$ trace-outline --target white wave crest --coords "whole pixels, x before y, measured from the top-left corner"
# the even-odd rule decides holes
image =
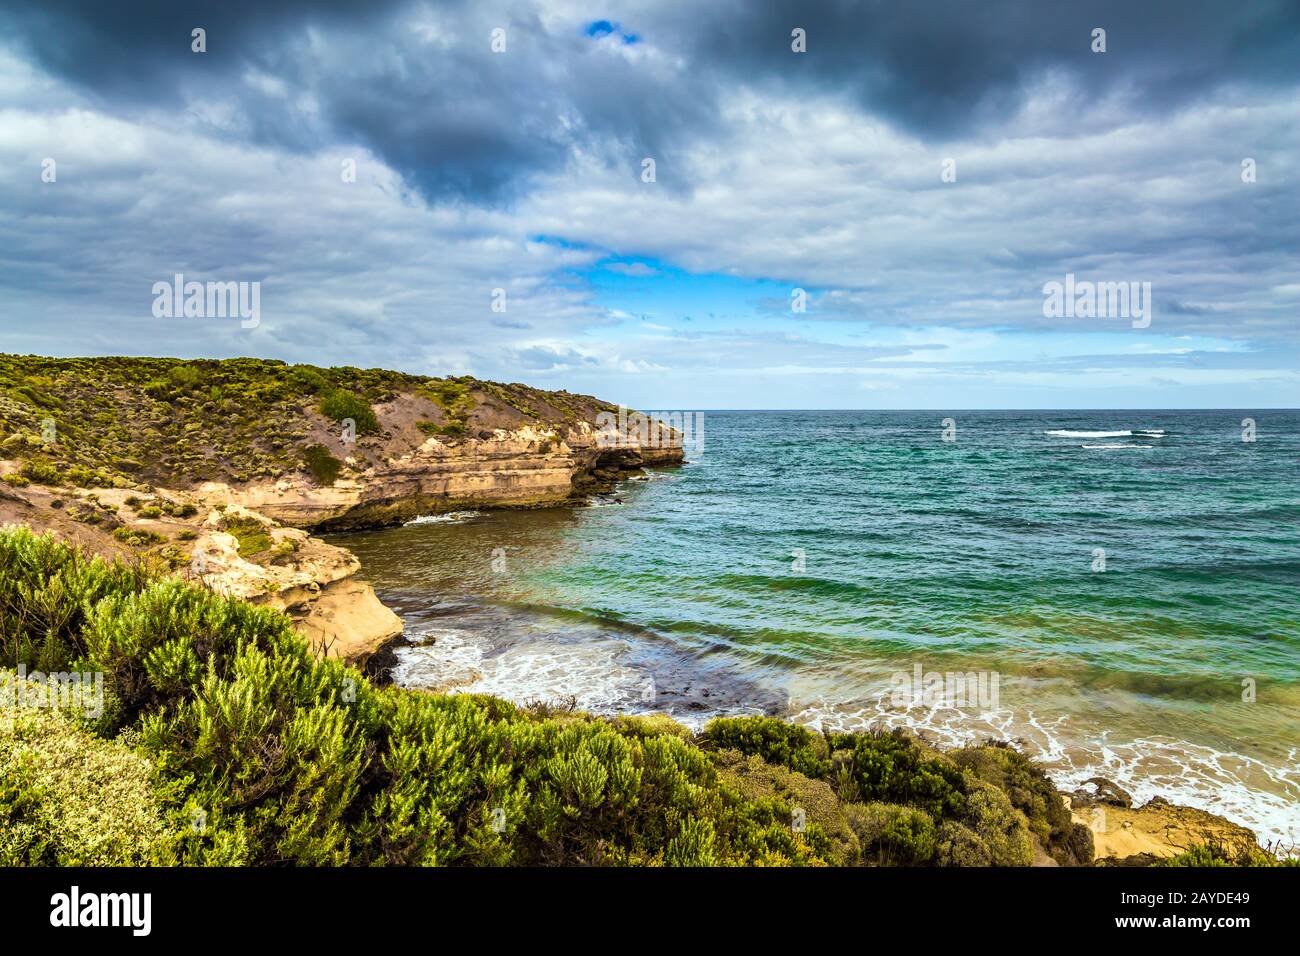
[[[1046,430],[1045,434],[1053,437],[1076,438],[1088,438],[1092,439],[1105,438],[1131,437],[1136,436],[1144,438],[1163,438],[1166,432],[1161,429],[1131,429],[1107,431],[1073,430],[1069,429]]]
[[[1066,430],[1049,430],[1044,433],[1054,437],[1099,438],[1122,437],[1128,437],[1133,435],[1132,430],[1104,431],[1094,431]]]
[[[419,516],[404,523],[406,526],[436,523],[462,523],[482,515],[479,511],[469,511],[459,511],[441,514]]]

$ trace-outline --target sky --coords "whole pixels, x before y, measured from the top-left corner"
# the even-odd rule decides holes
[[[642,408],[1060,408],[1297,407],[1300,385],[1300,3],[1282,0],[1025,3],[984,0],[752,2],[347,2],[8,0],[0,10],[0,351],[52,355],[244,356],[479,377],[571,390]],[[1044,286],[1066,278],[1150,288],[1149,325],[1121,316],[1047,315]],[[219,315],[157,315],[155,282],[257,282],[257,323]]]

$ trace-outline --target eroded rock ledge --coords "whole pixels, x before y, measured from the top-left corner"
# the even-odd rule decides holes
[[[437,378],[376,369],[324,368],[257,359],[195,360],[114,357],[67,359],[0,355],[0,520],[52,531],[93,553],[147,560],[218,591],[286,610],[319,651],[359,663],[402,631],[400,619],[379,601],[350,553],[310,535],[311,531],[374,527],[451,510],[555,506],[603,489],[645,467],[682,462],[682,434],[641,417],[632,434],[621,432],[627,411],[590,396],[457,377]],[[617,411],[621,431],[612,437],[604,425]]]
[[[564,429],[527,426],[516,429],[495,429],[477,438],[449,441],[431,436],[416,446],[365,465],[353,455],[345,459],[352,467],[348,475],[324,486],[302,472],[236,486],[220,482],[205,482],[196,490],[209,499],[248,507],[289,526],[323,530],[338,530],[394,524],[419,516],[468,509],[546,507],[566,503],[640,471],[642,467],[681,463],[683,455],[680,445],[650,448],[631,447],[601,448],[594,427],[584,420]]]
[[[242,486],[210,481],[188,490],[154,488],[147,493],[128,488],[93,489],[0,485],[0,523],[22,523],[41,531],[50,530],[88,550],[111,557],[134,556],[155,560],[215,591],[286,611],[318,652],[360,664],[403,632],[403,624],[361,577],[359,562],[351,553],[310,534],[308,530],[378,526],[421,515],[470,508],[538,507],[563,504],[638,471],[645,460],[636,447],[607,452],[596,447],[592,429],[583,422],[572,445],[554,432],[522,429],[449,444],[432,437],[416,448],[326,487],[299,473]],[[681,461],[680,446],[674,454],[656,450],[655,463]]]
[[[1222,817],[1196,808],[1173,804],[1158,796],[1135,808],[1129,794],[1113,782],[1096,776],[1064,798],[1075,823],[1088,827],[1092,834],[1096,860],[1106,865],[1143,866],[1176,856],[1197,845],[1218,846],[1231,856],[1258,851],[1255,832]]]

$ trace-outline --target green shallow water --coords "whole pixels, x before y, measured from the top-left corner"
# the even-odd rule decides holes
[[[1049,765],[1063,787],[1103,772],[1142,798],[1158,794],[1226,814],[1256,828],[1262,837],[1300,844],[1300,418],[1295,411],[1145,411],[956,413],[956,442],[941,441],[940,412],[706,412],[703,448],[684,466],[625,486],[595,507],[470,515],[339,537],[359,558],[382,596],[403,614],[417,646],[404,651],[398,681],[423,686],[487,691],[525,700],[571,695],[594,710],[667,710],[694,724],[717,712],[774,712],[811,723],[845,726],[907,723],[950,743],[986,735],[1017,736]],[[998,677],[998,699],[950,707],[894,697],[894,674],[980,672]],[[1241,442],[1241,420],[1257,420],[1257,442]]]

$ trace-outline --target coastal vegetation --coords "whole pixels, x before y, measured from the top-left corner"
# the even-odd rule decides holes
[[[547,704],[523,706],[477,695],[437,695],[382,685],[328,652],[334,645],[374,652],[401,627],[368,587],[341,592],[353,610],[366,595],[379,612],[360,634],[355,615],[327,628],[343,599],[329,599],[311,644],[300,628],[313,612],[299,605],[295,619],[269,601],[282,589],[310,594],[340,581],[336,551],[246,507],[204,497],[203,481],[243,482],[298,472],[320,486],[437,437],[449,445],[499,429],[541,425],[525,442],[549,452],[545,432],[612,408],[588,397],[455,377],[436,379],[378,370],[316,367],[261,360],[49,359],[0,355],[0,502],[9,520],[55,529],[62,538],[17,525],[0,528],[0,864],[378,865],[843,865],[973,866],[1086,865],[1094,862],[1093,833],[1076,820],[1040,766],[999,741],[943,752],[904,732],[825,733],[763,715],[716,719],[697,734],[664,716],[602,718]],[[34,674],[102,674],[103,699],[96,709],[17,707],[10,692]],[[1197,844],[1162,865],[1272,865],[1273,856],[1237,845]],[[195,574],[189,541],[244,574],[246,601],[215,593],[217,573]],[[596,460],[592,473],[616,481],[618,469]],[[341,422],[355,422],[356,442],[343,442]]]
[[[4,477],[7,483],[104,488],[182,487],[209,480],[238,484],[303,471],[327,486],[347,467],[341,459],[356,456],[361,463],[386,452],[394,420],[385,421],[379,406],[406,402],[419,417],[418,430],[452,440],[503,423],[569,424],[613,407],[590,397],[477,380],[469,376],[437,378],[379,369],[295,365],[275,360],[244,358],[226,360],[108,357],[64,359],[0,354],[0,458],[21,462]],[[356,443],[344,446],[341,423],[355,422]]]
[[[303,449],[303,457],[304,465],[319,485],[324,486],[332,486],[337,479],[342,468],[342,462],[335,458],[325,446],[318,444],[312,444]]]
[[[0,531],[0,665],[27,671],[103,673],[104,700],[93,716],[76,709],[17,710],[10,695],[0,727],[0,864],[215,864],[702,865],[1029,865],[1037,846],[1061,864],[1091,863],[1087,829],[1074,824],[1043,771],[1011,747],[991,744],[942,753],[902,734],[822,734],[768,717],[721,718],[696,735],[665,717],[600,718],[551,706],[522,707],[481,695],[440,696],[378,685],[337,659],[317,659],[283,613],[222,596],[135,564],[89,557],[50,536],[11,526]]]
[[[350,420],[354,423],[357,435],[370,435],[379,433],[378,420],[372,407],[366,400],[346,389],[335,389],[326,394],[320,404],[320,413],[335,422],[340,423]]]

